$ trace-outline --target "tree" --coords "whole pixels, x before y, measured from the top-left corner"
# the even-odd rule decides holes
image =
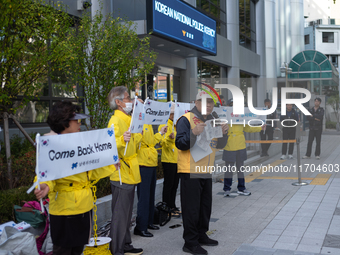
[[[6,152],[6,157],[8,169],[8,176],[10,187],[12,186],[11,159],[9,140],[8,123],[8,118],[20,107],[26,104],[31,100],[38,95],[42,88],[41,78],[46,77],[49,71],[49,66],[60,61],[67,56],[63,42],[71,23],[71,20],[68,14],[62,11],[63,7],[61,4],[49,5],[39,0],[1,0],[0,5],[1,14],[0,19],[0,92],[0,111],[4,120],[4,128]]]
[[[63,43],[71,23],[71,19],[69,15],[62,11],[63,6],[59,4],[52,5],[48,5],[39,0],[1,0],[0,5],[1,12],[0,19],[0,46],[1,50],[0,65],[0,79],[1,83],[0,106],[0,112],[15,113],[16,109],[28,103],[33,97],[37,97],[42,87],[41,78],[47,76],[50,66],[66,57],[68,53],[65,49]],[[12,101],[16,99],[16,104]]]
[[[334,94],[336,95],[332,95],[327,101],[327,104],[331,106],[336,116],[337,123],[336,127],[337,131],[340,131],[340,115],[339,117],[340,111],[340,98],[338,94]]]
[[[61,67],[67,78],[67,83],[69,88],[76,84],[83,90],[83,96],[77,99],[83,99],[91,116],[89,129],[101,128],[106,127],[111,112],[107,100],[107,96],[110,90],[115,86],[119,86],[123,85],[130,89],[140,82],[153,67],[156,57],[156,53],[150,49],[150,37],[139,38],[135,31],[135,27],[133,21],[126,21],[119,18],[114,18],[108,14],[105,18],[99,10],[92,19],[89,13],[85,14],[82,18],[79,25],[68,35],[66,43],[69,51],[72,52],[72,56],[63,63]]]

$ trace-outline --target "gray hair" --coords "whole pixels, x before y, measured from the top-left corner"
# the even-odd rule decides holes
[[[116,110],[118,107],[116,103],[116,99],[121,100],[125,99],[124,98],[124,93],[129,91],[127,89],[127,88],[123,86],[118,86],[113,88],[112,88],[107,97],[109,105],[112,110]]]

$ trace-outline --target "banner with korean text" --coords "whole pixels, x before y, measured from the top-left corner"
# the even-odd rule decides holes
[[[37,145],[39,146],[39,152],[37,166],[37,175],[39,182],[45,181],[49,181],[62,178],[94,169],[113,164],[115,164],[119,161],[115,138],[114,129],[113,128],[102,129],[91,131],[51,136],[42,136],[38,137]]]
[[[131,123],[130,133],[141,133],[143,130],[143,126],[145,123],[145,105],[137,100],[135,100],[134,105]]]
[[[145,102],[145,107],[144,105],[145,111],[145,120],[144,124],[150,124],[155,125],[166,124],[169,118],[170,114],[171,102],[163,103],[165,102],[159,102],[147,99]]]

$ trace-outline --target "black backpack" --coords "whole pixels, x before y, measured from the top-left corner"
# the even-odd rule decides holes
[[[170,209],[165,202],[160,202],[158,203],[157,203],[154,209],[154,219],[153,224],[163,226],[167,224],[171,219],[171,211]]]

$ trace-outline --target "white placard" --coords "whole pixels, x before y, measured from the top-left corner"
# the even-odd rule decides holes
[[[37,175],[39,182],[55,180],[105,166],[117,163],[119,159],[116,144],[114,130],[113,128],[107,128],[98,130],[59,135],[51,136],[40,136],[38,144],[40,146],[38,160],[39,169]]]
[[[145,120],[145,113],[144,104],[140,102],[137,100],[135,100],[134,105],[133,113],[132,116],[130,132],[133,133],[140,133],[143,131],[143,127]]]
[[[150,124],[155,125],[166,124],[169,118],[170,114],[171,102],[163,103],[165,102],[159,102],[147,99],[145,103],[145,120],[144,124]]]
[[[191,110],[194,106],[194,104],[187,103],[183,103],[177,102],[176,101],[175,106],[174,118],[173,122],[176,123],[177,123],[177,120],[183,115]]]

